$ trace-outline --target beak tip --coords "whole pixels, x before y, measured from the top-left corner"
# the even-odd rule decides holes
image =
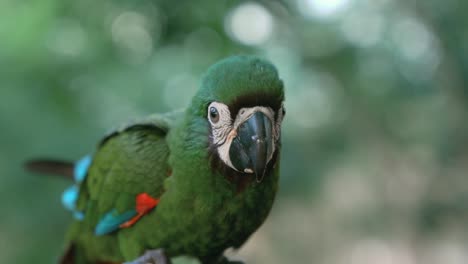
[[[229,150],[229,154],[231,158],[232,165],[240,171],[249,174],[255,175],[257,182],[261,182],[265,175],[268,162],[273,148],[272,127],[271,122],[265,114],[259,111],[255,113],[240,125],[236,136]]]
[[[264,168],[259,169],[255,170],[256,181],[259,183],[262,181],[265,175],[265,171],[266,169]]]
[[[244,168],[244,173],[251,174],[255,174],[256,180],[257,182],[261,182],[263,179],[265,175],[265,171],[264,169],[256,170],[254,172],[254,170],[250,168],[246,168],[245,170]]]
[[[256,179],[257,183],[263,182],[262,181],[264,177],[264,173],[260,174],[257,174],[256,172]]]

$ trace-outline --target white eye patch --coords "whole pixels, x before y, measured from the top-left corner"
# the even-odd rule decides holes
[[[230,158],[229,151],[233,140],[237,135],[237,130],[239,126],[247,120],[254,114],[257,112],[262,112],[270,121],[273,126],[273,135],[276,141],[279,137],[279,132],[282,118],[282,108],[280,113],[278,113],[277,120],[275,120],[275,112],[269,107],[258,106],[247,108],[241,108],[234,120],[232,120],[230,111],[227,105],[217,102],[212,102],[207,109],[207,118],[211,126],[212,136],[212,143],[216,146],[219,157],[226,165],[237,171],[238,171],[233,165]],[[273,150],[268,160],[270,160],[276,147],[274,141],[273,146]]]
[[[216,102],[212,102],[208,107],[208,111],[207,118],[211,124],[212,130],[212,135],[213,143],[218,146],[224,144],[227,138],[228,133],[232,130],[232,122],[230,112],[227,105]],[[213,120],[213,108],[218,114],[217,120]]]

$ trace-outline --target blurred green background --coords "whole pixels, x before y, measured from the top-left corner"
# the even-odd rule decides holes
[[[468,128],[467,124],[468,96],[468,2],[461,0],[290,0],[275,1],[163,0],[118,1],[2,0],[0,7],[0,263],[53,263],[61,253],[63,235],[71,217],[60,205],[60,194],[69,183],[54,177],[41,177],[23,172],[22,161],[32,157],[61,157],[72,160],[92,151],[100,137],[111,128],[132,118],[155,112],[163,112],[185,107],[197,88],[200,77],[208,66],[226,56],[239,53],[256,54],[275,62],[286,85],[287,114],[283,127],[283,144],[281,190],[269,219],[239,252],[229,254],[252,263],[385,264],[468,264]]]

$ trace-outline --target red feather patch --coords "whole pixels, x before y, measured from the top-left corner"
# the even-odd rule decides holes
[[[136,211],[139,213],[145,214],[155,207],[159,203],[159,199],[155,199],[146,193],[142,193],[136,196]]]
[[[126,228],[131,226],[137,222],[141,217],[149,212],[155,207],[159,204],[159,199],[152,198],[151,196],[146,193],[142,193],[137,195],[136,200],[136,210],[138,214],[134,217],[128,221],[120,225],[120,228]]]

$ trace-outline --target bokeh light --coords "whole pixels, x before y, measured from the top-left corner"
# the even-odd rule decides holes
[[[80,24],[76,21],[70,20],[58,20],[55,27],[52,27],[50,31],[46,40],[46,45],[51,52],[59,56],[75,58],[81,55],[85,51],[87,44],[87,34]]]
[[[112,38],[120,50],[122,57],[132,63],[140,63],[149,58],[153,50],[153,38],[147,28],[148,24],[147,20],[143,15],[136,12],[131,12],[127,11],[120,14],[113,20],[111,30]]]
[[[346,15],[343,20],[341,24],[341,28],[346,39],[351,43],[359,47],[366,48],[378,44],[382,40],[386,24],[383,15],[377,12],[369,11],[370,12],[360,11],[354,11]]]
[[[245,45],[259,45],[265,43],[270,38],[274,28],[274,23],[273,18],[269,11],[259,4],[251,2],[246,2],[235,8],[226,18],[225,27],[227,32],[236,40]]]
[[[60,206],[60,194],[70,184],[53,177],[42,177],[24,172],[22,162],[33,157],[53,157],[74,160],[94,150],[101,136],[113,128],[151,113],[161,113],[184,108],[192,98],[206,69],[217,60],[235,54],[251,54],[267,58],[276,65],[286,88],[286,117],[283,124],[280,187],[274,208],[266,222],[239,251],[229,250],[229,256],[251,263],[388,264],[468,264],[468,177],[468,122],[468,37],[466,33],[468,1],[450,0],[406,1],[388,0],[194,1],[75,1],[40,0],[32,2],[0,0],[0,210],[0,263],[54,263],[61,253],[64,235],[72,217]]]
[[[298,8],[301,13],[307,17],[312,17],[320,19],[328,19],[338,15],[346,10],[350,4],[351,0],[297,0],[298,4]]]

